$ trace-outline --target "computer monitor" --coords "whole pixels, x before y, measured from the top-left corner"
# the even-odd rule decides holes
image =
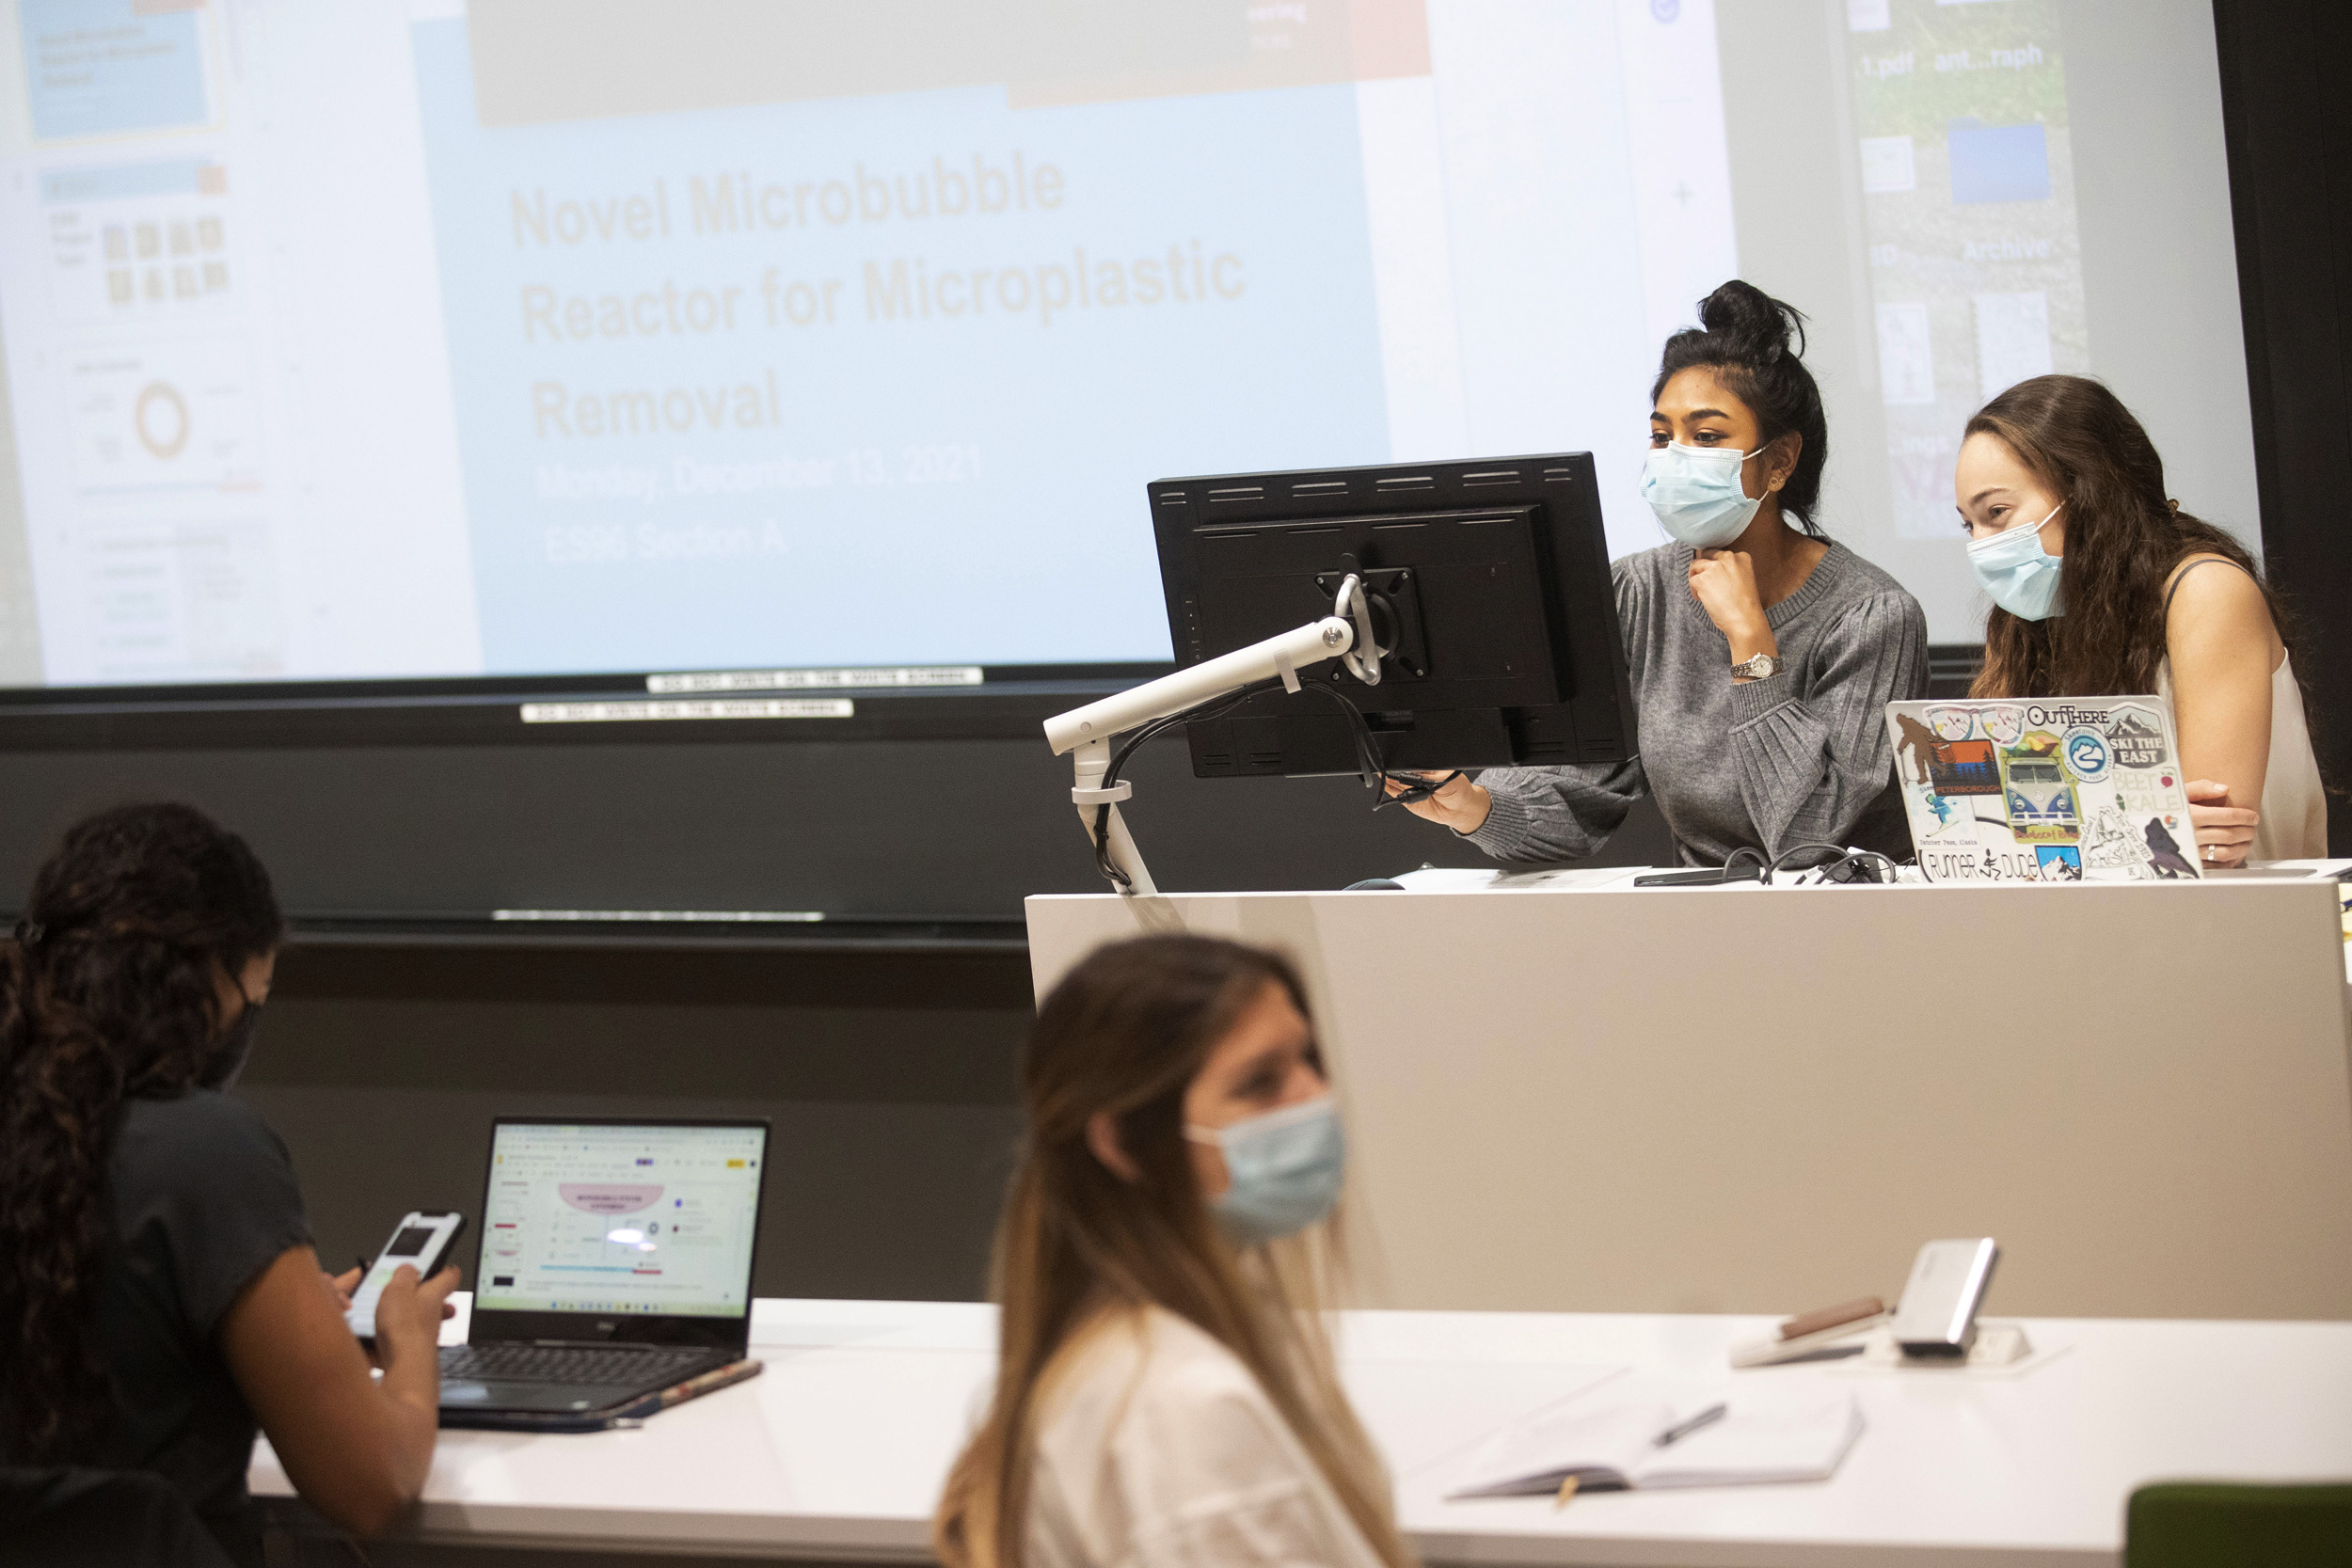
[[[1298,676],[1329,685],[1361,709],[1388,769],[1620,762],[1638,753],[1638,737],[1591,454],[1572,453],[1462,462],[1165,480],[1148,486],[1177,663],[1187,667],[1328,615],[1346,574],[1360,577],[1372,606],[1381,680],[1369,686],[1338,660]],[[1362,770],[1353,722],[1339,704],[1278,689],[1187,723],[1194,772],[1200,778],[1358,773]]]

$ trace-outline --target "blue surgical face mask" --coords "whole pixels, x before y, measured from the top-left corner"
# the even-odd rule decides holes
[[[2021,619],[2036,622],[2064,612],[2059,594],[2062,558],[2050,555],[2042,545],[2041,531],[2062,507],[2062,502],[2035,526],[2015,526],[1968,545],[1969,561],[1979,581],[2000,608]]]
[[[1650,449],[1640,492],[1670,536],[1695,549],[1713,549],[1728,545],[1745,531],[1760,505],[1761,499],[1745,496],[1741,481],[1742,465],[1752,455],[1723,449],[1702,449],[1671,441],[1666,447]]]
[[[1223,1231],[1235,1244],[1246,1246],[1288,1236],[1328,1215],[1339,1196],[1345,1161],[1345,1141],[1333,1100],[1327,1095],[1219,1129],[1185,1127],[1185,1137],[1220,1148],[1231,1184],[1210,1206]]]

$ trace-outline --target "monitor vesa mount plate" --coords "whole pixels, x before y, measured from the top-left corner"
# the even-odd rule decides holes
[[[1341,569],[1317,574],[1314,579],[1319,594],[1336,596],[1347,576],[1354,573],[1371,614],[1374,635],[1382,663],[1393,663],[1397,672],[1420,679],[1429,673],[1417,574],[1409,568],[1367,568],[1352,553],[1343,556]],[[1340,679],[1343,665],[1334,665],[1329,679]]]

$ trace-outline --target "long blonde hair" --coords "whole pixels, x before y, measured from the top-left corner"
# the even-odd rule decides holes
[[[1379,1558],[1399,1568],[1414,1561],[1396,1528],[1385,1469],[1340,1387],[1321,1309],[1337,1260],[1335,1231],[1237,1253],[1219,1234],[1194,1175],[1182,1127],[1183,1094],[1218,1041],[1272,984],[1309,1016],[1303,984],[1285,958],[1235,942],[1191,935],[1155,935],[1102,947],[1075,967],[1043,1001],[1022,1065],[1027,1132],[996,1233],[991,1291],[1000,1308],[998,1376],[989,1412],[950,1471],[934,1523],[932,1546],[947,1568],[1021,1568],[1025,1555],[1039,1389],[1080,1336],[1108,1315],[1156,1306],[1188,1321],[1231,1351],[1255,1377]],[[1144,1179],[1125,1180],[1106,1169],[1086,1145],[1088,1120],[1104,1111],[1115,1117],[1122,1145]]]

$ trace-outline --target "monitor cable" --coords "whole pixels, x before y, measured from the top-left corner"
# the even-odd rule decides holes
[[[1799,877],[1815,874],[1818,883],[1853,884],[1866,883],[1894,883],[1899,879],[1896,863],[1882,853],[1823,842],[1809,842],[1791,846],[1769,861],[1762,851],[1747,845],[1732,851],[1724,864],[1726,872],[1745,859],[1752,859],[1760,866],[1759,882],[1772,886],[1775,874],[1788,868],[1788,863],[1796,856],[1821,853],[1835,858],[1803,869]]]
[[[1269,689],[1279,689],[1279,678],[1248,685],[1216,702],[1150,721],[1136,728],[1114,752],[1097,787],[1106,790],[1114,788],[1129,757],[1145,742],[1174,726],[1220,717]],[[1124,892],[1132,886],[1132,879],[1111,860],[1109,850],[1109,816],[1111,807],[1107,802],[1095,807],[1093,837],[1096,864],[1100,875]]]

